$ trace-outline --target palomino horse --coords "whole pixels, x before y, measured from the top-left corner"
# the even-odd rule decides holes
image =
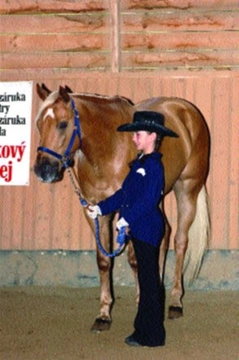
[[[177,208],[177,229],[174,241],[176,256],[174,281],[170,299],[169,318],[176,318],[183,315],[182,299],[183,295],[183,265],[187,247],[192,279],[197,276],[207,244],[209,229],[209,221],[205,183],[209,166],[209,132],[202,115],[196,107],[187,101],[176,98],[152,98],[141,102],[135,105],[128,99],[119,96],[109,97],[97,95],[72,93],[69,88],[59,87],[58,91],[50,92],[44,84],[41,86],[37,85],[37,93],[43,101],[36,118],[37,126],[40,133],[40,144],[34,168],[35,174],[41,181],[50,183],[61,180],[66,168],[74,164],[78,179],[78,184],[82,195],[88,203],[94,204],[107,197],[119,188],[128,171],[128,163],[137,155],[129,133],[120,133],[115,130],[120,124],[131,122],[135,111],[142,110],[150,110],[162,112],[165,117],[165,124],[179,135],[178,139],[164,138],[161,148],[165,170],[165,195],[173,190],[176,196]],[[97,247],[97,262],[99,270],[101,290],[100,297],[100,313],[97,317],[91,329],[97,331],[109,329],[111,322],[111,309],[113,301],[111,291],[111,258],[105,256]],[[108,252],[112,244],[112,219],[114,214],[99,218],[101,243]],[[170,226],[166,219],[166,233],[161,247],[159,260],[161,277],[163,277],[164,261],[169,244]],[[137,285],[137,266],[131,241],[128,247],[128,260],[133,270]],[[85,214],[91,228],[95,231],[93,221]],[[188,239],[194,233],[194,238],[190,239],[188,247]],[[140,293],[137,286],[137,300]]]

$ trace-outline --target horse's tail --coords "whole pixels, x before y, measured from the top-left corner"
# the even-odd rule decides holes
[[[197,205],[195,218],[190,228],[188,236],[189,237],[188,246],[186,253],[184,264],[184,272],[186,272],[186,283],[191,284],[195,278],[197,278],[201,268],[205,252],[208,247],[208,245],[210,234],[210,222],[208,201],[208,197],[205,184],[200,191],[198,195],[197,201]]]

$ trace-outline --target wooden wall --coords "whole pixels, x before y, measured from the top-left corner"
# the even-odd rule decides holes
[[[5,74],[15,74],[24,73],[30,70],[33,75],[37,72],[51,76],[56,72],[60,71],[64,73],[86,71],[120,71],[179,70],[198,71],[202,69],[207,69],[211,70],[238,69],[239,63],[239,7],[238,0],[141,0],[94,0],[69,1],[29,0],[2,0],[0,5],[1,67]]]
[[[108,95],[120,94],[129,97],[135,102],[154,96],[176,96],[185,98],[199,106],[207,121],[212,134],[211,165],[207,186],[209,190],[212,227],[212,237],[209,245],[210,249],[239,249],[239,234],[238,211],[239,195],[238,178],[239,172],[238,161],[239,47],[239,15],[238,0],[197,0],[193,1],[175,0],[163,1],[159,0],[91,1],[58,1],[14,0],[10,1],[2,0],[0,6],[1,81],[33,80],[35,82],[45,82],[49,88],[55,89],[60,85],[68,85],[76,91],[98,93]],[[31,175],[29,187],[0,187],[0,249],[57,249],[82,250],[95,248],[95,242],[83,217],[80,205],[67,177],[60,183],[51,185],[39,183],[32,171],[38,140],[38,135],[33,122],[32,132]],[[176,219],[175,202],[173,196],[167,198],[167,211],[175,232]],[[34,89],[33,100],[33,119],[40,103]]]

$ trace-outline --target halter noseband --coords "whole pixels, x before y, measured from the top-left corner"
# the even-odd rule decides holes
[[[57,159],[61,161],[63,169],[64,168],[66,168],[70,166],[71,160],[71,152],[76,136],[78,136],[80,141],[80,146],[81,148],[82,136],[81,137],[80,121],[79,114],[75,106],[73,99],[71,99],[71,103],[72,109],[74,113],[74,129],[72,133],[72,135],[67,148],[64,154],[64,155],[59,154],[56,152],[48,148],[43,146],[39,146],[36,151],[42,151],[47,153],[57,158]]]

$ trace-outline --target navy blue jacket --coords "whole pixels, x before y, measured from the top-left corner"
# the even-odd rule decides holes
[[[162,154],[153,152],[135,160],[129,172],[122,185],[122,187],[111,196],[98,203],[99,206],[103,215],[116,211],[119,211],[119,218],[123,217],[128,222],[131,236],[156,246],[160,243],[164,235],[165,228],[163,216],[159,208],[159,204],[163,196],[164,186],[164,169],[161,160]]]

